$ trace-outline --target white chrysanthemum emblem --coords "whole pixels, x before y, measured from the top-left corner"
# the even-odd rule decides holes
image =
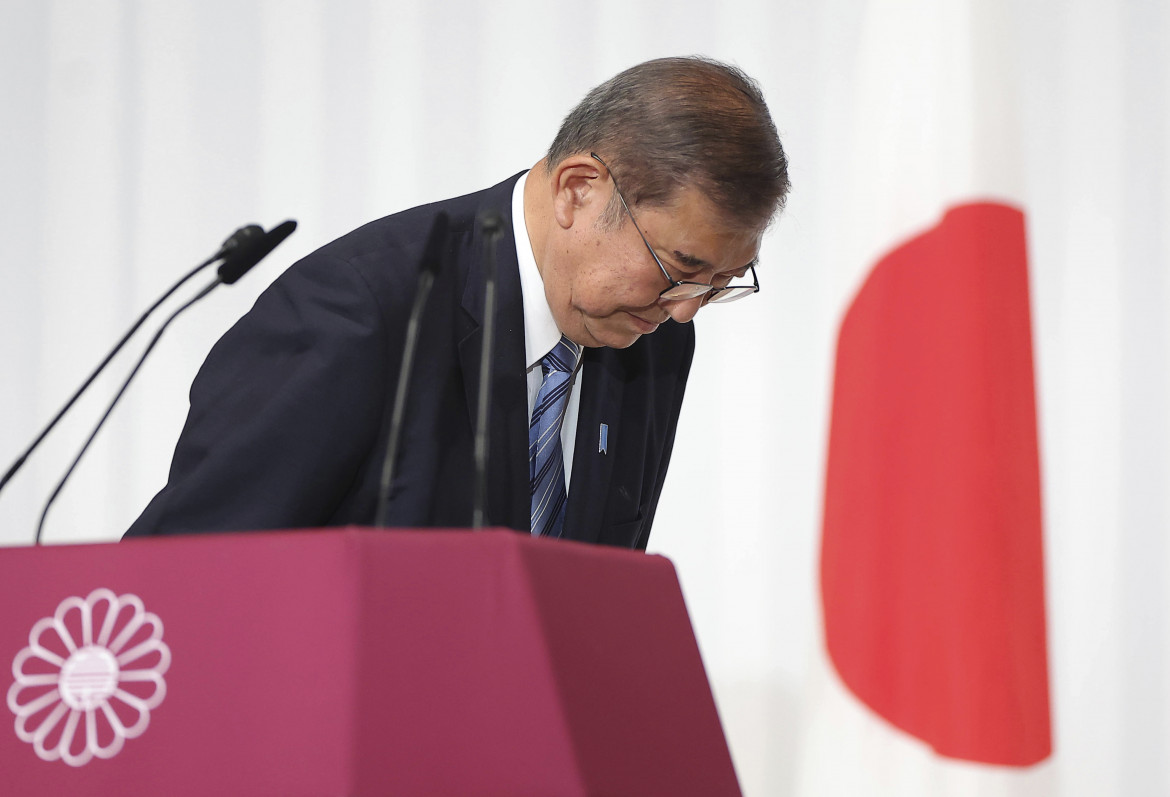
[[[163,628],[158,616],[145,611],[141,598],[131,594],[117,596],[108,589],[97,589],[86,598],[70,597],[61,602],[54,615],[38,621],[29,633],[29,645],[18,653],[11,668],[15,679],[7,694],[7,705],[16,714],[15,728],[18,738],[33,745],[37,755],[47,761],[61,760],[72,766],[82,766],[94,758],[111,758],[121,750],[126,739],[140,736],[149,725],[150,713],[165,698],[166,686],[163,676],[170,664],[171,652],[162,639]]]

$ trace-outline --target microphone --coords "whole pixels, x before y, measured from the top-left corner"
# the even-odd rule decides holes
[[[230,285],[234,283],[295,231],[297,224],[294,220],[287,220],[266,233],[251,237],[225,256],[217,271],[220,282]]]
[[[0,491],[5,486],[24,464],[30,454],[35,450],[98,376],[154,311],[160,306],[184,284],[202,270],[213,263],[228,257],[248,247],[254,246],[256,242],[264,237],[264,231],[258,225],[250,224],[240,228],[227,238],[216,253],[183,276],[144,312],[116,344],[84,382],[20,456],[12,464],[0,480]]]
[[[220,284],[232,284],[268,254],[296,228],[295,221],[288,220],[265,234],[257,227],[253,230],[248,227],[242,228],[229,238],[216,256],[199,267],[199,269],[222,257],[226,262],[234,263],[230,283],[220,274],[195,295],[168,316],[149,342],[64,475],[54,489],[43,507],[33,544],[39,545],[49,510],[117,404],[169,325],[182,313],[204,297]],[[197,269],[181,279],[180,284],[196,273]],[[176,285],[167,295],[175,291]]]
[[[421,271],[406,331],[406,335],[392,411],[387,445],[381,474],[374,526],[383,528],[387,526],[390,496],[397,456],[400,446],[406,399],[413,361],[417,346],[420,321],[436,276],[441,265],[448,237],[449,219],[447,213],[440,213],[432,224],[423,253]]]
[[[475,530],[484,526],[486,495],[486,479],[489,445],[489,433],[490,388],[493,369],[493,364],[497,271],[497,255],[498,241],[503,232],[503,223],[499,212],[489,208],[479,214],[478,221],[483,238],[484,254],[484,282],[485,286],[483,328],[480,363],[480,376],[477,406],[477,420],[474,445],[475,476],[472,526]]]
[[[239,228],[222,244],[220,250],[212,257],[210,261],[220,260],[263,237],[266,233],[259,225],[250,224]]]

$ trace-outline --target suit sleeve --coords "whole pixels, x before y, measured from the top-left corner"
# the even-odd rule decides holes
[[[316,254],[293,266],[262,295],[254,307],[215,345],[191,387],[189,414],[174,455],[167,485],[154,499],[126,535],[323,526],[359,476],[358,472],[379,440],[387,391],[388,351],[398,351],[382,323],[385,312],[359,272],[345,261]]]

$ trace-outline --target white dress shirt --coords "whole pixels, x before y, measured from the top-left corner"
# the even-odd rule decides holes
[[[527,373],[528,416],[530,420],[543,379],[540,362],[559,342],[562,336],[548,305],[542,280],[531,245],[524,216],[524,190],[528,176],[527,172],[517,182],[513,192],[512,205],[513,226],[522,292]],[[570,480],[580,402],[582,375],[579,367],[575,370],[561,431],[561,439],[564,462],[565,484],[567,493]]]

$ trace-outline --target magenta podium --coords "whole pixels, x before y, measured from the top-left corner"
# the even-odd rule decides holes
[[[740,791],[673,567],[665,558],[504,532],[344,530],[148,538],[119,544],[0,549],[0,688],[6,704],[0,725],[0,791],[7,794],[132,795],[735,795]]]

